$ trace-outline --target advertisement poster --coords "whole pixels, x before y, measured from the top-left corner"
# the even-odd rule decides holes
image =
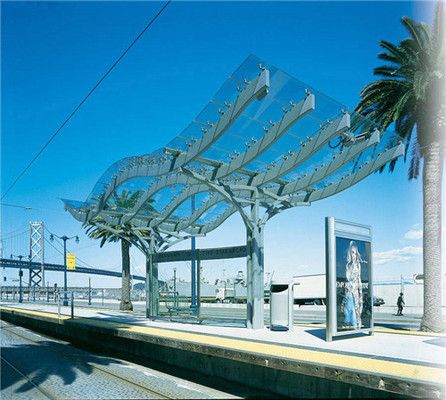
[[[363,329],[367,329],[372,327],[372,302],[371,289],[369,285],[370,281],[370,270],[371,266],[370,259],[371,242],[360,240],[354,240],[347,238],[336,236],[335,244],[336,248],[336,316],[337,331],[342,332]]]
[[[326,217],[326,333],[326,340],[331,341],[338,336],[346,336],[367,333],[372,336],[374,329],[373,300],[373,271],[372,248],[372,231],[370,226],[343,220],[336,219],[332,217]]]

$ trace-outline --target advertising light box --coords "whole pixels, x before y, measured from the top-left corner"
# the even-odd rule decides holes
[[[371,230],[368,226],[337,220],[329,216],[326,220],[326,273],[327,295],[327,323],[326,340],[330,342],[334,336],[348,335],[360,332],[373,332],[373,291],[371,245]]]

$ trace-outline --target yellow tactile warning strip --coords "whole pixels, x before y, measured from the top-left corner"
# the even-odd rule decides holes
[[[416,331],[404,330],[400,329],[386,328],[375,326],[374,331],[380,333],[397,334],[418,336],[435,337],[445,337],[446,339],[446,334],[440,333],[430,332]],[[125,313],[134,314],[136,311],[126,310],[112,310],[108,308],[91,307],[77,306],[86,310],[95,311],[115,311],[121,313]],[[294,326],[325,328],[327,325],[320,323],[293,323]],[[139,314],[144,315],[142,312],[138,312]]]
[[[429,332],[417,331],[402,330],[379,327],[374,327],[374,332],[390,334],[397,334],[417,336],[434,337],[446,337],[446,334],[440,333]],[[310,327],[319,328],[325,328],[327,325],[318,323],[319,324],[293,323],[294,326]]]
[[[105,328],[121,329],[152,336],[160,336],[164,339],[176,340],[204,345],[215,346],[235,351],[249,352],[273,357],[284,358],[291,360],[325,365],[336,368],[343,368],[360,372],[388,376],[405,380],[412,380],[444,386],[446,381],[446,370],[441,368],[412,364],[401,362],[369,358],[360,356],[326,352],[322,350],[310,350],[267,343],[194,333],[167,329],[133,325],[90,318],[76,317],[74,319],[86,325],[101,326]],[[6,310],[18,313],[43,317],[58,320],[57,314],[46,312],[14,308],[2,306],[0,310]],[[62,314],[59,320],[67,320],[72,318]]]

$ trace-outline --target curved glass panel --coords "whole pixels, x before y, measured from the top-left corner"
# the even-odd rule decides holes
[[[375,130],[373,122],[355,113],[350,115],[350,127],[338,124],[347,120],[346,107],[328,96],[251,54],[231,75],[191,122],[176,136],[172,135],[165,147],[139,156],[126,157],[112,164],[99,179],[85,202],[64,200],[65,206],[78,220],[101,219],[101,214],[122,217],[126,223],[163,229],[164,233],[170,229],[199,233],[201,226],[205,232],[214,228],[235,210],[234,205],[211,185],[219,185],[222,191],[231,186],[231,193],[242,208],[248,205],[253,192],[245,186],[256,186],[271,193],[262,197],[262,207],[270,207],[275,200],[274,195],[283,193],[292,195],[322,189],[353,174],[378,157],[379,153],[396,144],[397,136],[393,133],[381,134],[379,143],[366,147],[357,145],[365,142]],[[193,209],[191,195],[196,199]]]

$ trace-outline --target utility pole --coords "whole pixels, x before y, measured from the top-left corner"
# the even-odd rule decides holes
[[[66,243],[67,241],[72,239],[75,238],[76,243],[79,243],[79,237],[76,235],[71,237],[63,236],[58,236],[54,234],[50,234],[50,240],[53,241],[55,236],[56,237],[62,240],[63,240],[64,246],[64,293],[63,306],[68,306],[67,287],[67,259],[66,261],[67,256]]]

